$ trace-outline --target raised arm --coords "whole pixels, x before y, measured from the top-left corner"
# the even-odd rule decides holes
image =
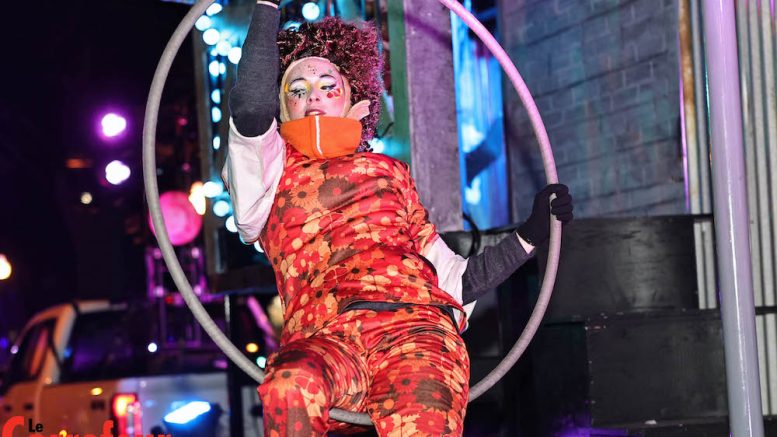
[[[254,8],[252,19],[239,63],[237,81],[230,94],[229,103],[231,115],[227,158],[222,172],[222,178],[232,199],[235,222],[243,242],[249,244],[257,240],[267,220],[282,172],[285,153],[285,144],[278,133],[275,119],[279,105],[278,80],[279,58],[276,40],[279,20],[279,12],[275,3],[266,1],[258,1]]]
[[[252,18],[242,50],[242,54],[237,71],[237,80],[230,93],[229,105],[234,125],[239,133],[247,137],[255,137],[268,130],[279,111],[279,86],[278,82],[279,56],[276,40],[279,25],[280,13],[276,2],[261,0],[255,5]]]

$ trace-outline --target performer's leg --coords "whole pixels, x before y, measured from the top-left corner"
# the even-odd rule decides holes
[[[318,336],[296,341],[282,347],[278,353],[270,358],[265,380],[258,388],[263,405],[265,436],[270,437],[303,436],[324,436],[329,428],[329,409],[333,407],[348,409],[355,409],[362,406],[368,380],[365,364],[358,354],[353,352],[351,347],[332,336]]]
[[[369,412],[380,436],[462,436],[469,386],[469,360],[465,345],[449,317],[437,309],[417,306],[399,310],[393,313],[391,319],[381,322],[386,331],[382,337],[387,340],[379,346],[381,351],[370,357],[368,363],[374,374],[367,402]]]

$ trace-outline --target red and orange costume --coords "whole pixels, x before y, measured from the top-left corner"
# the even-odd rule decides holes
[[[366,412],[372,417],[379,435],[461,435],[468,393],[469,361],[459,330],[464,323],[460,284],[455,293],[441,289],[435,266],[424,256],[447,259],[444,270],[460,276],[467,263],[444,246],[420,201],[407,165],[385,155],[367,152],[353,153],[373,133],[380,88],[376,82],[380,66],[374,59],[371,69],[371,81],[348,75],[356,97],[374,102],[366,120],[358,121],[316,116],[290,122],[281,110],[281,132],[274,121],[258,127],[246,122],[265,117],[240,109],[241,85],[240,80],[231,96],[232,113],[229,148],[224,177],[232,196],[237,225],[245,242],[259,241],[274,269],[285,318],[279,351],[268,359],[266,379],[259,389],[263,404],[266,436],[324,435],[331,429],[344,427],[328,420],[331,407]],[[268,5],[257,5],[239,69],[239,80],[249,75],[252,48],[249,43],[269,39],[251,35],[257,32],[256,23],[278,13]],[[358,31],[372,38],[370,51],[377,56],[373,31]],[[291,51],[299,50],[300,44],[286,42]],[[295,58],[288,55],[282,62],[288,66]],[[342,26],[328,19],[326,26]],[[351,68],[359,68],[358,62],[349,62]],[[329,151],[326,158],[318,153],[323,150]],[[277,77],[272,71],[264,75]]]
[[[323,435],[329,430],[343,427],[329,421],[328,410],[336,408],[369,413],[380,436],[428,436],[461,435],[468,396],[469,358],[459,333],[466,321],[462,302],[471,302],[488,287],[496,285],[529,257],[532,246],[520,238],[506,238],[500,247],[471,263],[450,251],[437,234],[421,203],[407,164],[384,155],[369,152],[365,146],[374,133],[381,89],[378,79],[381,66],[376,47],[377,33],[329,18],[318,24],[303,24],[298,32],[282,32],[274,43],[279,16],[275,4],[258,1],[238,68],[238,80],[230,96],[231,109],[229,151],[222,175],[232,197],[237,228],[246,244],[259,240],[274,269],[285,317],[280,350],[269,358],[266,379],[259,389],[264,408],[266,436]],[[278,91],[279,64],[287,74],[294,62],[310,57],[324,58],[338,70],[354,100],[369,105],[368,114],[355,120],[318,115],[292,120],[286,108],[278,104],[287,97]],[[550,212],[536,221],[546,228]],[[279,133],[276,117],[279,111],[282,124]],[[470,297],[462,298],[463,287]]]

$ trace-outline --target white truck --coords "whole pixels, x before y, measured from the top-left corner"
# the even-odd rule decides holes
[[[137,311],[103,301],[89,301],[56,306],[39,313],[27,323],[11,350],[13,355],[0,385],[0,429],[3,437],[19,437],[39,434],[45,436],[101,436],[170,435],[174,437],[197,436],[229,436],[226,362],[222,354],[206,339],[198,338],[194,342],[191,323],[178,323],[174,317],[166,318],[164,331],[159,330],[158,317],[150,316],[148,309]],[[258,404],[257,392],[248,385],[242,390],[244,424],[248,435],[261,435],[261,420],[249,411]]]

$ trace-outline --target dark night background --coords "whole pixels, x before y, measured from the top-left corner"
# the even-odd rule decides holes
[[[124,299],[144,296],[143,248],[150,237],[146,228],[140,165],[141,135],[145,102],[156,64],[170,35],[188,9],[187,5],[151,0],[81,0],[69,2],[44,0],[16,2],[6,12],[0,31],[5,46],[0,93],[0,185],[3,195],[0,224],[0,252],[7,255],[14,269],[11,278],[0,283],[0,338],[10,329],[17,328],[33,313],[50,305],[76,298],[101,298]],[[169,126],[191,120],[188,132],[195,132],[194,81],[191,44],[187,41],[179,54],[166,87],[160,119],[160,143],[175,136]],[[129,124],[127,134],[119,141],[107,143],[96,135],[98,118],[110,108],[126,114]],[[103,166],[114,158],[127,162],[133,171],[128,183],[114,188],[101,180]],[[75,157],[91,163],[89,168],[67,169],[66,161]],[[87,191],[93,194],[95,201],[87,206],[80,203],[80,194]],[[178,159],[160,157],[160,166],[178,165]]]

